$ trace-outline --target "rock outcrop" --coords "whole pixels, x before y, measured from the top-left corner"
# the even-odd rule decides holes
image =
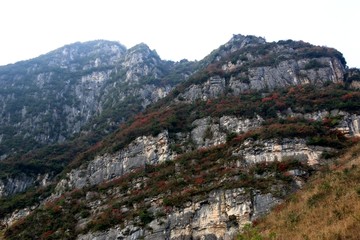
[[[58,191],[63,191],[68,189],[79,188],[86,186],[91,186],[122,175],[147,164],[157,164],[174,158],[175,154],[170,151],[169,146],[169,140],[167,132],[163,132],[155,137],[149,136],[145,136],[139,137],[130,144],[124,149],[114,154],[107,154],[97,157],[86,166],[82,168],[73,170],[67,175],[67,179],[62,180],[57,187]]]
[[[49,144],[62,143],[81,132],[83,127],[88,124],[87,130],[109,133],[111,127],[125,120],[130,116],[142,110],[150,104],[166,96],[174,86],[177,81],[181,81],[192,71],[172,75],[176,80],[169,78],[165,79],[170,71],[183,66],[183,64],[163,60],[145,44],[140,44],[129,49],[116,42],[104,41],[100,40],[91,42],[71,44],[34,59],[6,66],[0,67],[0,125],[0,156],[4,159],[10,155],[31,150]],[[108,124],[106,129],[100,128],[106,120]],[[188,61],[186,65],[192,65]]]
[[[165,131],[156,136],[145,136],[139,137],[131,143],[125,148],[113,154],[107,154],[96,157],[88,163],[68,173],[66,179],[61,180],[57,187],[58,192],[62,192],[68,189],[79,188],[98,184],[105,181],[121,176],[136,168],[143,167],[147,164],[158,164],[168,160],[173,160],[178,154],[171,149],[171,145],[178,144],[184,144],[184,142],[192,142],[196,149],[214,146],[225,143],[228,134],[233,133],[243,133],[258,128],[264,120],[259,116],[252,119],[245,119],[232,116],[223,116],[220,118],[214,118],[208,117],[195,120],[192,124],[193,128],[190,133],[177,133],[174,138],[170,138],[168,133]],[[233,155],[243,157],[250,164],[262,162],[269,162],[296,159],[310,165],[318,164],[322,153],[333,149],[323,147],[307,145],[306,140],[297,138],[293,139],[285,138],[286,139],[255,140],[248,140],[238,149],[234,150]],[[359,136],[359,116],[336,110],[330,112],[326,111],[308,114],[298,114],[289,110],[287,117],[295,117],[315,120],[319,121],[329,117],[341,117],[336,128],[352,136]],[[286,116],[279,115],[280,119]]]
[[[324,110],[322,111],[311,113],[304,114],[300,113],[295,113],[290,109],[288,109],[285,115],[279,114],[278,115],[279,118],[284,118],[291,117],[309,119],[307,120],[321,121],[328,118],[337,118],[339,121],[337,125],[337,129],[344,133],[348,136],[356,136],[356,137],[360,136],[360,124],[360,116],[357,114],[352,114],[342,111],[340,111],[336,109],[329,111]]]
[[[234,35],[234,38],[203,60],[206,62],[213,58],[212,64],[205,71],[205,75],[199,83],[193,84],[187,87],[178,97],[179,100],[194,101],[199,98],[204,100],[218,97],[223,95],[230,94],[235,96],[247,91],[260,90],[268,90],[295,85],[306,84],[323,85],[330,82],[335,83],[344,83],[346,72],[346,67],[345,62],[340,53],[334,50],[325,48],[317,47],[302,42],[282,41],[275,43],[268,43],[263,40],[265,39],[248,36]]]
[[[28,188],[35,185],[40,186],[45,186],[48,184],[49,176],[48,174],[42,175],[38,175],[36,178],[30,177],[24,174],[16,176],[0,180],[0,198],[12,195],[21,192],[25,191]]]
[[[315,146],[308,146],[304,139],[285,139],[274,139],[263,141],[259,140],[255,141],[251,140],[246,141],[239,149],[235,150],[233,154],[237,156],[242,156],[247,163],[251,164],[263,162],[270,162],[287,160],[292,159],[296,159],[301,161],[309,165],[314,165],[319,163],[318,161],[320,158],[322,153],[327,150],[328,151],[332,149]]]
[[[263,120],[259,116],[254,119],[244,119],[231,116],[224,116],[219,119],[213,119],[209,117],[196,120],[192,123],[193,129],[190,134],[186,133],[178,133],[174,139],[170,138],[167,131],[161,133],[156,136],[142,136],[137,138],[125,148],[113,154],[107,154],[96,157],[87,164],[83,165],[79,169],[74,169],[67,175],[66,179],[61,180],[57,187],[58,192],[62,192],[68,189],[79,188],[87,186],[95,185],[122,175],[147,164],[158,164],[168,160],[173,160],[178,154],[171,150],[171,144],[181,144],[185,142],[193,142],[196,148],[215,146],[226,142],[226,138],[227,134],[233,132],[238,133],[245,132],[260,126]]]
[[[198,63],[183,61],[177,63],[161,60],[157,54],[143,43],[128,49],[117,43],[101,41],[66,46],[40,58],[22,63],[25,70],[18,72],[17,65],[0,68],[0,112],[3,116],[0,120],[0,154],[1,164],[9,164],[8,172],[0,172],[0,197],[7,197],[35,186],[46,186],[51,180],[55,190],[42,195],[22,209],[14,211],[14,207],[4,208],[1,223],[10,229],[5,234],[26,238],[67,238],[83,240],[138,239],[212,239],[217,240],[234,239],[241,228],[267,213],[288,194],[302,187],[317,165],[336,155],[338,149],[347,147],[353,143],[347,137],[360,136],[360,116],[358,111],[353,111],[356,93],[348,94],[348,89],[328,86],[328,92],[336,93],[338,110],[322,98],[310,101],[307,107],[294,103],[299,97],[293,91],[311,89],[304,86],[271,93],[275,89],[307,84],[322,86],[329,84],[347,84],[353,87],[357,75],[347,75],[345,62],[340,53],[333,49],[314,46],[304,42],[284,41],[269,44],[261,37],[235,35],[232,39]],[[46,149],[60,151],[61,157],[36,159],[38,155],[31,153],[17,160],[29,159],[30,170],[25,174],[6,176],[17,163],[6,162],[9,155],[27,151],[50,143],[63,143],[78,134],[87,147],[65,154],[55,147]],[[54,179],[51,174],[37,174],[47,170],[52,161],[56,162],[59,175]],[[139,111],[144,111],[127,124],[118,125]],[[343,100],[351,99],[344,108],[341,104]],[[19,148],[26,142],[30,144],[28,149]],[[33,226],[34,220],[47,226]],[[319,103],[319,107],[311,107],[310,103]],[[145,108],[163,98],[157,105]],[[35,107],[29,103],[35,99]],[[16,94],[24,90],[23,96]],[[179,82],[179,87],[172,91]]]
[[[124,228],[120,227],[110,229],[105,232],[97,232],[79,236],[77,240],[93,240],[124,239],[128,240],[141,238],[150,240],[161,239],[169,239],[173,240],[186,239],[234,239],[240,227],[246,224],[268,212],[274,205],[281,201],[270,194],[262,194],[255,192],[248,192],[238,187],[237,189],[212,191],[205,200],[196,202],[188,202],[185,207],[174,211],[168,215],[154,220],[148,224],[147,228],[138,227],[130,223]]]

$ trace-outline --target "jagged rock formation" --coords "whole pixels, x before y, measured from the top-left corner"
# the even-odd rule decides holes
[[[335,109],[331,111],[327,111],[325,110],[313,113],[302,114],[300,113],[294,113],[290,108],[285,116],[278,115],[280,116],[278,117],[284,118],[289,116],[292,117],[298,117],[316,121],[322,120],[326,118],[330,118],[339,117],[341,118],[341,120],[338,124],[337,129],[350,136],[360,136],[360,116],[357,114],[352,114],[342,111],[337,110]]]
[[[239,188],[230,190],[219,190],[211,192],[206,200],[187,203],[185,207],[174,212],[164,217],[154,220],[149,223],[149,229],[144,229],[130,224],[123,228],[114,228],[104,232],[90,233],[85,235],[81,235],[76,239],[83,240],[88,240],[95,239],[99,240],[112,239],[137,239],[142,238],[151,240],[160,239],[170,239],[174,240],[183,239],[233,239],[238,232],[238,228],[248,223],[267,211],[279,201],[271,195],[267,194],[259,194],[255,192],[247,192],[243,189]]]
[[[167,132],[164,132],[155,137],[149,136],[145,136],[139,137],[123,150],[111,155],[107,154],[97,157],[86,166],[82,166],[78,169],[73,170],[67,175],[68,180],[62,180],[57,187],[57,190],[62,192],[65,190],[76,188],[81,188],[85,186],[94,185],[98,184],[110,179],[121,176],[137,168],[145,166],[145,164],[157,164],[174,158],[174,154],[169,149],[169,140]]]
[[[210,57],[214,58],[212,65],[208,66],[208,76],[199,84],[195,84],[188,86],[184,92],[179,95],[178,100],[184,100],[193,101],[200,98],[204,100],[218,97],[224,94],[230,94],[237,95],[250,90],[272,89],[294,85],[303,84],[310,84],[321,85],[328,82],[338,83],[342,83],[346,72],[344,59],[338,56],[336,52],[332,53],[330,49],[316,47],[302,42],[282,41],[275,43],[266,43],[263,39],[250,36],[234,35],[233,39],[216,51],[214,51]]]
[[[23,155],[28,151],[46,145],[65,142],[78,134],[98,137],[87,141],[92,142],[117,128],[118,124],[140,111],[150,104],[166,96],[177,83],[185,79],[195,70],[194,63],[184,61],[176,63],[161,60],[155,51],[149,49],[147,45],[140,44],[128,49],[118,43],[100,40],[84,43],[71,44],[34,59],[6,66],[0,67],[0,110],[2,114],[0,118],[0,160],[7,164],[6,159],[17,155]],[[47,174],[43,172],[30,172],[39,166],[18,166],[25,169],[26,173],[14,176],[6,172],[1,174],[8,168],[4,165],[0,173],[3,177],[0,181],[0,196],[6,196],[26,190],[29,186],[40,185],[36,179]],[[49,172],[50,176],[54,176],[54,172]],[[10,159],[10,164],[17,159]]]
[[[24,174],[16,176],[12,177],[9,177],[5,179],[0,179],[0,198],[12,195],[21,192],[25,191],[30,187],[34,186],[34,185],[39,187],[43,186],[47,186],[49,178],[49,174],[40,175],[40,174],[36,177],[28,176]]]
[[[0,197],[2,197],[26,190],[29,186],[33,185],[33,184],[35,180],[32,178],[31,178],[24,176],[25,177],[20,177],[15,179],[13,178],[7,178],[5,182],[1,181],[0,182]]]
[[[254,119],[243,119],[232,116],[224,116],[217,120],[209,117],[195,120],[192,124],[193,130],[189,133],[177,133],[174,138],[170,138],[168,132],[161,133],[156,136],[142,136],[133,141],[125,148],[113,154],[107,154],[95,157],[92,161],[83,165],[67,174],[67,178],[60,181],[57,187],[57,192],[63,192],[70,189],[79,188],[95,185],[103,182],[123,175],[137,168],[142,167],[148,164],[158,164],[166,161],[175,159],[178,154],[171,149],[171,145],[182,144],[186,142],[192,142],[196,149],[215,146],[226,142],[226,138],[229,133],[243,133],[259,127],[264,120],[259,116]],[[245,142],[241,147],[235,150],[233,154],[242,157],[250,164],[265,162],[281,161],[285,159],[295,158],[304,162],[309,165],[318,164],[322,153],[332,149],[315,146],[307,146],[305,139],[272,139],[264,141],[260,140],[254,141],[250,140]],[[296,116],[313,120],[322,120],[329,116],[336,117],[340,116],[341,120],[336,127],[343,132],[352,136],[358,136],[360,116],[348,114],[349,113],[334,110],[330,113],[326,111],[309,114],[297,114],[291,111],[288,116],[292,117]]]
[[[124,175],[134,169],[145,166],[147,164],[158,164],[168,160],[173,160],[178,154],[171,150],[171,145],[181,144],[185,142],[193,142],[197,148],[214,146],[225,142],[227,132],[244,132],[259,127],[262,121],[260,117],[256,119],[241,119],[234,117],[224,116],[220,118],[219,123],[215,124],[213,119],[209,117],[202,119],[195,120],[193,123],[194,128],[190,134],[186,133],[178,133],[174,139],[170,138],[168,132],[161,133],[154,137],[150,136],[141,136],[132,142],[124,149],[111,155],[107,154],[101,156],[97,156],[94,160],[87,164],[79,167],[79,169],[74,169],[67,175],[67,179],[63,179],[56,188],[61,192],[65,190],[98,184],[107,180]]]
[[[234,154],[243,156],[246,162],[251,164],[265,162],[283,161],[285,159],[295,158],[306,163],[306,164],[311,165],[318,164],[322,153],[328,149],[321,147],[310,147],[306,145],[306,141],[303,139],[285,139],[277,140],[272,139],[267,141],[253,141],[251,140],[244,143]]]
[[[288,194],[304,185],[306,180],[317,165],[334,156],[337,150],[351,145],[350,137],[359,136],[359,112],[356,101],[360,96],[355,90],[329,88],[322,98],[313,95],[305,107],[296,103],[297,91],[307,91],[300,87],[286,87],[310,84],[320,87],[330,84],[344,85],[356,88],[357,71],[347,72],[346,63],[341,54],[333,49],[318,47],[303,42],[283,41],[268,43],[261,37],[235,35],[232,39],[198,63],[183,61],[176,63],[162,61],[158,55],[142,43],[129,50],[117,43],[102,41],[70,45],[36,59],[36,64],[30,61],[22,63],[30,77],[29,85],[25,85],[25,75],[13,73],[15,65],[0,69],[0,82],[8,92],[0,95],[0,100],[3,104],[1,121],[22,141],[33,141],[38,144],[65,142],[77,134],[84,138],[97,131],[111,134],[93,146],[68,160],[71,165],[56,178],[49,174],[24,174],[18,177],[0,179],[0,197],[23,191],[32,186],[54,186],[51,196],[40,202],[36,201],[19,210],[1,213],[4,225],[10,226],[4,235],[26,238],[43,237],[91,239],[233,239],[241,227],[265,214]],[[16,88],[31,94],[29,100],[36,99],[40,102],[52,96],[52,100],[44,106],[30,110],[28,104],[18,105],[19,97],[15,92]],[[118,124],[154,103],[158,103],[119,128]],[[29,227],[34,220],[44,224],[49,231],[43,232],[41,227]],[[5,131],[0,137],[1,143],[9,143],[9,135]],[[325,95],[336,97],[337,101],[332,107]],[[16,229],[9,225],[22,218]],[[4,160],[10,149],[4,148],[2,153]]]
[[[11,65],[0,67],[0,82],[2,91],[0,95],[2,106],[1,104],[2,145],[14,144],[16,148],[13,150],[18,151],[20,147],[15,145],[24,140],[30,145],[61,142],[80,131],[80,127],[84,125],[99,108],[98,99],[101,87],[109,79],[113,67],[126,55],[126,48],[118,43],[103,41],[95,41],[84,44],[77,43],[69,45],[37,58]],[[9,149],[2,149],[2,155],[9,155]],[[13,138],[17,138],[18,142],[14,142]]]
[[[183,67],[183,63],[175,63],[161,60],[155,51],[150,50],[145,44],[140,44],[127,50],[122,44],[101,40],[84,43],[71,44],[34,59],[6,66],[0,67],[0,111],[1,115],[0,122],[1,126],[0,131],[0,156],[3,160],[11,153],[22,151],[23,153],[36,147],[48,144],[64,142],[81,131],[82,127],[91,122],[90,129],[94,128],[99,130],[98,123],[107,122],[107,128],[117,124],[150,104],[166,96],[177,81],[183,80],[189,72],[185,71],[169,80],[165,79],[171,70],[176,70],[177,67]]]

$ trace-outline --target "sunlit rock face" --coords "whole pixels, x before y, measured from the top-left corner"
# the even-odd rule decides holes
[[[212,191],[205,200],[196,202],[188,202],[184,208],[181,208],[165,216],[155,220],[149,223],[147,229],[137,226],[130,222],[127,226],[123,227],[112,228],[104,232],[98,232],[90,233],[78,236],[77,240],[87,240],[96,239],[100,240],[115,239],[137,239],[141,238],[146,239],[170,239],[174,240],[183,239],[234,239],[241,227],[268,212],[275,204],[279,203],[280,200],[270,194],[261,194],[257,192],[248,192],[241,188]]]
[[[107,154],[98,156],[87,165],[71,171],[66,177],[68,178],[61,180],[56,189],[61,192],[67,190],[67,189],[80,188],[87,186],[95,185],[122,175],[140,167],[143,167],[147,164],[157,164],[169,160],[173,160],[175,154],[170,151],[169,146],[168,132],[164,132],[154,137],[150,136],[145,136],[139,137],[122,150],[113,154]]]

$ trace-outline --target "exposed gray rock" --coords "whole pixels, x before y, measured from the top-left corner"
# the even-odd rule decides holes
[[[253,198],[253,212],[251,218],[251,220],[253,220],[257,219],[262,216],[263,216],[267,213],[270,212],[271,208],[280,203],[281,201],[277,198],[274,197],[273,194],[269,193],[265,194],[255,194]]]
[[[226,139],[226,135],[225,133],[220,131],[219,126],[220,125],[215,123],[212,121],[214,120],[209,117],[205,118],[196,120],[192,123],[193,129],[191,132],[191,137],[193,142],[199,147],[206,147],[221,144],[219,143],[224,143]]]
[[[221,76],[211,76],[205,83],[201,85],[192,85],[189,87],[185,93],[179,95],[179,98],[181,98],[192,101],[199,99],[205,100],[218,97],[222,94],[224,93],[225,87],[225,79],[220,77]]]
[[[226,142],[226,134],[232,132],[240,132],[249,130],[258,127],[263,120],[259,117],[255,119],[245,119],[228,116],[225,116],[219,119],[213,119],[209,117],[196,120],[192,123],[193,129],[190,135],[178,133],[176,139],[170,139],[166,131],[155,137],[149,136],[145,136],[139,137],[122,150],[114,154],[107,154],[95,157],[95,159],[77,169],[73,169],[70,173],[67,174],[67,179],[61,180],[57,187],[57,192],[62,192],[69,188],[81,188],[85,186],[94,185],[120,176],[146,164],[156,164],[161,163],[167,160],[173,160],[177,154],[171,151],[170,147],[171,143],[180,143],[186,141],[189,137],[195,144],[196,148],[214,146]]]
[[[359,137],[360,135],[360,116],[356,114],[346,114],[340,123],[338,127],[339,130],[350,136],[355,136]]]
[[[146,229],[141,228],[129,225],[122,229],[119,227],[113,228],[105,232],[90,233],[78,236],[78,240],[85,240],[96,239],[100,240],[117,239],[122,239],[126,240],[142,238],[150,240],[161,239],[169,239],[173,240],[182,239],[233,239],[241,228],[246,224],[268,212],[274,205],[281,201],[270,194],[262,194],[258,192],[254,194],[241,188],[227,190],[217,190],[210,192],[206,200],[195,202],[190,202],[183,208],[177,209],[166,216],[152,221]]]
[[[116,42],[102,41],[91,42],[71,44],[34,59],[7,66],[0,67],[0,125],[0,139],[4,146],[12,145],[15,149],[0,148],[0,156],[4,158],[19,151],[27,151],[40,146],[57,143],[62,143],[81,131],[84,126],[95,119],[101,119],[102,114],[106,115],[104,121],[108,121],[108,126],[116,125],[127,118],[129,114],[119,112],[120,117],[112,119],[110,113],[124,105],[134,104],[134,109],[140,110],[166,96],[174,86],[173,82],[160,81],[176,64],[172,62],[161,60],[155,51],[150,50],[144,43],[128,49]],[[179,80],[186,77],[179,73]],[[91,126],[96,129],[97,124]]]
[[[35,185],[41,186],[45,186],[48,184],[49,174],[41,175],[36,176],[38,177],[30,177],[23,174],[16,177],[9,177],[0,181],[0,198],[3,197],[9,196],[17,193],[25,191],[28,187]]]
[[[286,115],[278,114],[278,117],[283,118],[291,117],[304,118],[310,120],[321,121],[327,118],[340,118],[340,120],[336,128],[344,133],[349,136],[360,136],[360,116],[357,114],[351,114],[347,112],[336,110],[338,109],[331,110],[330,112],[325,110],[312,113],[308,113],[304,114],[300,113],[295,113],[290,109],[288,109]]]
[[[174,139],[170,139],[168,133],[164,132],[155,137],[149,136],[145,136],[139,137],[124,149],[114,154],[107,154],[98,156],[87,164],[78,169],[74,169],[67,175],[67,179],[61,180],[57,187],[58,192],[62,192],[69,188],[81,188],[85,186],[93,185],[121,176],[125,173],[142,166],[146,164],[157,164],[167,160],[173,160],[177,154],[171,151],[170,144],[183,144],[187,141],[192,141],[196,148],[215,146],[226,142],[226,136],[230,133],[244,133],[252,129],[259,128],[264,120],[259,115],[252,119],[246,119],[233,116],[224,116],[220,118],[214,118],[208,117],[195,120],[192,124],[193,128],[190,134],[184,133],[178,133]],[[296,139],[280,139],[260,140],[254,141],[250,139],[243,143],[233,154],[237,156],[241,156],[247,163],[270,162],[293,158],[303,161],[310,165],[317,164],[321,156],[324,151],[332,151],[332,149],[315,146],[308,146],[305,139]],[[325,111],[308,114],[301,114],[295,113],[289,110],[287,115],[279,115],[280,118],[291,116],[301,117],[306,119],[321,120],[331,116],[335,117],[338,116],[343,117],[338,127],[342,131],[351,133],[353,135],[359,134],[359,116],[355,115],[351,115],[345,112],[334,110],[330,112]]]
[[[69,173],[67,175],[67,179],[63,179],[57,186],[57,191],[61,192],[69,188],[80,188],[97,184],[110,179],[121,176],[137,168],[145,166],[145,164],[155,164],[163,162],[167,160],[172,160],[175,156],[169,148],[169,140],[167,132],[163,132],[155,137],[149,136],[145,136],[139,137],[130,144],[124,149],[113,154],[107,154],[98,156],[86,166],[83,166],[78,169],[74,169]]]
[[[332,149],[322,147],[314,146],[310,146],[306,145],[306,141],[303,139],[298,139],[296,138],[292,139],[285,138],[281,139],[259,140],[254,141],[250,139],[246,141],[242,144],[240,148],[232,153],[236,156],[242,156],[247,163],[251,164],[263,162],[267,162],[282,161],[286,159],[296,159],[308,164],[308,165],[312,165],[317,164],[322,154],[326,149],[328,151]]]
[[[308,59],[294,60],[289,60],[281,62],[275,67],[270,67],[270,66],[254,68],[249,69],[250,89],[254,89],[258,90],[267,88],[268,89],[273,89],[279,87],[284,87],[294,85],[311,83],[316,85],[320,85],[329,82],[339,83],[343,81],[345,72],[344,68],[338,59],[323,58],[315,60],[325,65],[324,67],[316,69],[305,69],[305,66],[312,60]]]
[[[265,120],[258,115],[256,115],[256,118],[249,119],[245,119],[239,118],[232,116],[222,116],[220,119],[220,124],[221,128],[226,130],[226,131],[230,133],[232,132],[240,134],[256,128],[260,126],[263,122]]]
[[[197,147],[207,147],[221,144],[226,142],[226,138],[227,134],[232,133],[243,133],[256,128],[260,126],[263,120],[260,116],[256,116],[256,118],[250,119],[232,116],[223,116],[220,118],[212,118],[208,117],[196,120],[192,123],[193,129],[191,132],[191,140],[195,143]]]
[[[13,224],[29,215],[34,208],[25,208],[23,209],[18,209],[13,212],[9,216],[5,218],[0,220],[0,231],[2,226],[5,228],[12,225]]]
[[[194,101],[198,99],[206,100],[212,98],[218,97],[229,92],[233,95],[239,95],[244,92],[250,90],[272,90],[276,88],[285,87],[295,85],[307,84],[322,85],[328,82],[341,83],[344,81],[344,76],[346,71],[344,66],[338,58],[322,57],[315,60],[306,58],[298,60],[292,59],[286,60],[274,65],[268,66],[250,67],[242,71],[236,69],[242,69],[244,63],[238,62],[235,64],[228,62],[221,68],[230,75],[228,81],[224,78],[217,75],[211,76],[204,83],[198,84],[194,84],[188,87],[185,92],[179,94],[178,99],[189,101]],[[315,68],[307,68],[311,61],[316,61],[323,67]]]
[[[2,197],[14,194],[15,193],[22,192],[26,189],[33,184],[34,180],[33,178],[24,176],[23,177],[17,178],[8,178],[5,180],[1,180],[0,183],[0,197]]]

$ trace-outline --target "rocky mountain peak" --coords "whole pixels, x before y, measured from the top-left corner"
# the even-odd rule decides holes
[[[233,52],[248,46],[253,46],[266,43],[266,41],[264,38],[255,36],[249,35],[234,34],[232,38],[224,45],[226,49],[227,48],[231,48],[231,52]]]
[[[120,105],[125,104],[127,97],[139,99],[133,109],[138,109],[166,95],[171,90],[171,84],[160,90],[153,85],[149,86],[147,84],[156,82],[168,72],[172,65],[162,61],[155,51],[150,50],[146,44],[139,44],[127,50],[125,46],[117,42],[101,40],[96,40],[82,43],[79,42],[67,45],[36,58],[0,68],[0,114],[0,145],[0,158],[6,158],[10,153],[17,154],[18,152],[53,143],[61,143],[80,132],[82,127],[94,117],[106,112],[108,121],[114,119],[109,117],[113,111],[115,106],[120,110]],[[122,121],[132,110],[122,111],[116,122]],[[123,91],[130,84],[134,84],[132,90],[126,89],[127,93]]]
[[[81,66],[83,70],[89,69],[90,68],[103,66],[108,65],[112,65],[119,61],[125,55],[126,51],[126,47],[121,44],[117,42],[100,40],[91,41],[82,43],[78,42],[71,44],[67,45],[40,57],[49,62],[48,66],[54,67],[69,68],[73,70],[80,70],[76,68]]]
[[[125,61],[124,63],[126,67],[137,65],[146,62],[150,61],[155,63],[156,62],[160,61],[160,57],[158,55],[155,50],[151,50],[145,43],[140,43],[129,49],[125,57]]]
[[[266,42],[263,37],[236,35],[200,62],[181,61],[176,63],[161,60],[156,52],[143,43],[127,49],[119,43],[101,40],[71,44],[35,59],[0,69],[0,238],[11,239],[163,239],[234,239],[238,231],[267,212],[290,193],[302,187],[317,167],[355,143],[360,133],[360,92],[349,87],[349,83],[360,86],[360,74],[357,69],[349,70],[342,54],[334,49],[293,41]]]

